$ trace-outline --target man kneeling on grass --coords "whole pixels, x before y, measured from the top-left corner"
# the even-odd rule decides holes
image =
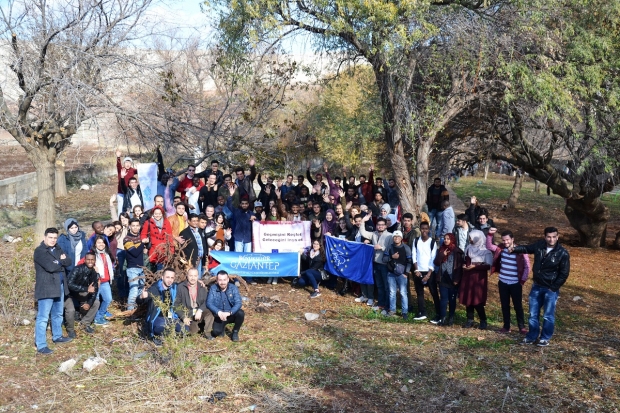
[[[192,268],[187,271],[187,280],[178,284],[176,299],[175,298],[174,307],[177,315],[191,334],[195,334],[203,330],[206,338],[210,340],[214,338],[211,333],[214,318],[212,313],[207,309],[206,302],[208,293],[204,286],[198,283],[198,269]]]
[[[143,291],[137,300],[137,305],[148,304],[148,309],[147,316],[145,320],[145,333],[149,339],[151,339],[156,346],[160,346],[163,344],[161,339],[167,327],[171,328],[174,324],[174,328],[177,333],[181,331],[182,327],[178,316],[173,310],[173,304],[175,301],[177,293],[177,284],[174,283],[176,275],[172,268],[165,268],[161,279]]]
[[[236,342],[239,341],[238,333],[244,321],[244,313],[242,309],[242,300],[238,289],[235,285],[230,283],[229,277],[227,271],[219,271],[217,275],[217,282],[210,287],[207,299],[207,307],[213,314],[214,318],[212,335],[215,337],[225,334],[225,325],[229,323],[234,323],[231,339]]]
[[[83,331],[90,334],[94,332],[92,325],[100,305],[98,298],[98,286],[99,276],[95,269],[96,257],[92,251],[88,251],[84,258],[84,263],[77,266],[72,270],[68,277],[68,286],[72,301],[72,305],[76,306],[82,317],[80,323]],[[65,311],[67,327],[74,331],[74,315],[68,316],[71,312]]]

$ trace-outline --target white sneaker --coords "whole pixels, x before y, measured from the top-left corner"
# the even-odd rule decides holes
[[[368,298],[367,298],[363,296],[357,298],[356,297],[354,301],[358,303],[364,303],[368,301]]]
[[[267,281],[267,284],[271,284],[273,279],[272,277],[269,277]]]
[[[389,313],[385,310],[382,310],[380,314],[383,316],[387,316],[388,314]]]
[[[274,277],[272,280],[271,284],[273,285],[277,285],[278,284],[278,280],[277,277]]]
[[[369,305],[367,306],[373,307],[374,305],[374,300],[372,299],[368,299],[366,303],[366,305]]]
[[[378,306],[375,306],[371,307],[372,310],[376,312],[377,311],[378,311],[380,307]]]

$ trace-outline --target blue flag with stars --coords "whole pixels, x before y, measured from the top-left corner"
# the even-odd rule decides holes
[[[374,248],[367,244],[349,241],[329,236],[324,237],[325,242],[326,262],[324,269],[331,274],[337,276],[362,284],[374,284],[372,266],[374,254]]]

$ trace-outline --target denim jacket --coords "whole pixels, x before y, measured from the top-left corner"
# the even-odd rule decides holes
[[[238,289],[234,284],[230,283],[228,285],[226,291],[222,291],[217,283],[210,287],[207,299],[207,307],[215,316],[220,311],[228,311],[234,315],[242,306],[242,300]]]

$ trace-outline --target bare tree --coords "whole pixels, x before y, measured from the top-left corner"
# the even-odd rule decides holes
[[[0,46],[5,57],[2,62],[9,67],[13,75],[0,85],[0,126],[9,132],[25,150],[37,173],[38,198],[36,232],[41,235],[45,228],[55,225],[54,169],[59,156],[71,143],[71,139],[82,124],[104,113],[122,111],[127,102],[122,100],[123,90],[138,73],[136,55],[127,51],[136,48],[147,33],[141,21],[153,0],[75,0],[59,2],[42,0],[10,0],[0,5],[0,34],[4,41]]]

